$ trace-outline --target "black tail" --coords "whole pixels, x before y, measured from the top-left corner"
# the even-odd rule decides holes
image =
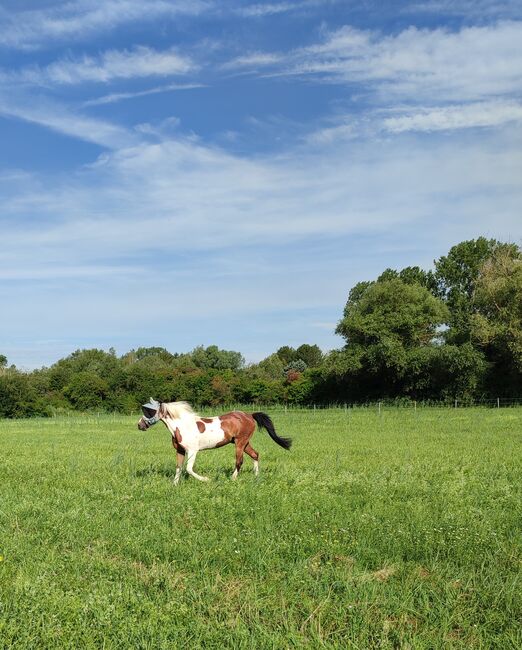
[[[270,417],[266,414],[261,412],[257,412],[252,414],[252,416],[257,423],[260,429],[265,429],[273,440],[279,445],[285,449],[289,450],[293,441],[289,438],[284,438],[277,435],[272,421]]]

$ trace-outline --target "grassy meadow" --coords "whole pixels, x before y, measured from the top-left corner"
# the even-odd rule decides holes
[[[295,438],[291,453],[275,445],[265,432],[256,432],[252,443],[260,453],[261,476],[256,480],[247,456],[237,483],[229,481],[234,461],[233,446],[199,453],[194,470],[213,479],[207,484],[188,478],[174,488],[175,457],[166,428],[160,424],[143,433],[136,429],[137,418],[106,416],[0,421],[0,648],[151,648],[274,648],[522,648],[521,613],[522,409],[383,409],[361,409],[269,411],[279,434]]]

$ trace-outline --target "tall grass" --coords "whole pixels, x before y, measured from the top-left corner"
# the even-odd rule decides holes
[[[253,446],[260,451],[261,478],[255,481],[248,457],[237,482],[230,481],[234,458],[233,447],[199,453],[195,469],[213,480],[206,485],[189,478],[174,488],[175,457],[166,430],[161,424],[144,433],[137,431],[135,418],[113,416],[0,422],[0,648],[9,648],[405,648],[522,648],[520,629],[521,509],[522,464],[521,457],[522,410],[447,409],[397,410],[341,410],[272,412],[278,433],[295,438],[291,453],[283,451],[264,433],[255,433]]]

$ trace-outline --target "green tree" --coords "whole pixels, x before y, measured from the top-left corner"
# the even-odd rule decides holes
[[[81,371],[73,376],[70,383],[64,390],[64,394],[74,407],[80,410],[89,410],[101,408],[108,394],[109,390],[108,383],[93,371]]]
[[[224,369],[239,370],[244,364],[244,359],[240,352],[221,350],[216,345],[212,345],[206,348],[199,346],[194,349],[190,354],[192,361],[196,367],[204,369],[209,369],[226,370]]]
[[[301,344],[296,350],[296,358],[301,360],[305,363],[307,367],[312,368],[320,366],[323,360],[323,354],[320,348],[316,345],[306,344]]]
[[[7,366],[8,360],[6,356],[2,354],[0,354],[0,368],[4,368]]]
[[[277,355],[281,360],[284,366],[291,362],[297,360],[296,350],[288,345],[286,345],[279,348],[276,352]]]
[[[433,293],[436,292],[437,283],[433,271],[425,271],[417,266],[410,266],[398,271],[388,268],[377,279],[378,282],[395,279],[399,279],[408,284],[417,284],[424,287]]]
[[[329,356],[327,365],[337,377],[341,378],[346,386],[358,394],[365,392],[367,396],[375,395],[382,396],[400,393],[407,389],[404,379],[418,349],[435,345],[439,327],[447,318],[447,310],[443,303],[420,284],[408,284],[397,277],[388,280],[360,283],[353,288],[349,295],[342,320],[338,324],[336,332],[345,338],[347,344],[342,353]],[[430,357],[425,353],[424,358]]]
[[[140,347],[135,350],[132,350],[123,355],[121,359],[123,365],[130,365],[128,364],[139,362],[143,360],[160,359],[165,364],[172,364],[179,355],[171,353],[163,347]]]
[[[274,380],[282,379],[284,372],[284,365],[280,357],[275,353],[274,353],[263,360],[252,369],[255,375],[261,376],[261,377]]]
[[[474,314],[471,319],[471,331],[474,341],[485,353],[491,364],[492,375],[491,392],[499,392],[499,385],[503,386],[504,392],[515,393],[522,389],[522,255],[519,250],[519,257],[514,257],[511,250],[499,249],[483,265],[476,281],[473,299]]]
[[[471,325],[472,315],[476,312],[473,300],[473,296],[477,280],[481,269],[487,260],[498,252],[505,252],[508,256],[517,257],[519,248],[513,244],[502,243],[494,239],[479,238],[462,242],[452,247],[446,256],[442,256],[435,263],[435,277],[438,295],[443,299],[449,308],[450,314],[448,323],[449,327],[445,335],[446,340],[450,343],[460,344],[471,340]]]
[[[6,417],[10,418],[40,415],[50,415],[50,408],[48,403],[38,395],[31,383],[29,374],[23,373],[13,369],[10,369],[4,373],[0,374],[0,417]]]
[[[372,283],[365,283],[361,290],[361,283],[351,291],[345,308],[343,317],[336,329],[336,333],[344,337],[348,344],[371,345],[384,344],[395,341],[405,348],[430,344],[437,334],[437,328],[447,319],[447,310],[443,303],[422,286],[415,284],[406,284],[400,278]]]

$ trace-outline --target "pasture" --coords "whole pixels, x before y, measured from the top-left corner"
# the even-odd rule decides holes
[[[234,462],[233,446],[199,453],[195,469],[213,480],[205,484],[188,477],[174,488],[175,458],[166,428],[161,424],[144,433],[136,430],[137,417],[88,417],[0,421],[0,648],[91,648],[360,648],[521,648],[520,623],[521,561],[522,409],[469,409],[367,410],[284,411],[267,409],[279,434],[295,439],[290,453],[275,445],[265,432],[255,432],[253,443],[260,453],[260,478],[256,480],[248,457],[237,482],[229,481]]]

